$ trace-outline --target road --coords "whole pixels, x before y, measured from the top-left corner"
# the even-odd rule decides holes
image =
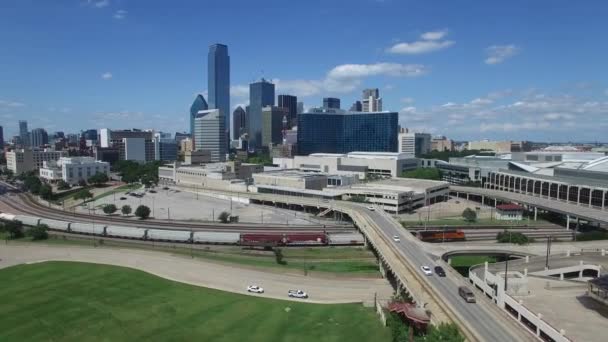
[[[447,276],[442,278],[435,275],[426,277],[427,280],[432,286],[460,317],[464,321],[472,327],[482,341],[518,341],[535,340],[530,334],[523,332],[518,324],[509,318],[490,302],[486,300],[479,300],[477,304],[472,304],[464,302],[457,292],[457,287],[464,284],[462,278],[451,272],[447,272]],[[370,217],[370,223],[374,225],[388,238],[392,240],[392,236],[399,236],[401,241],[393,243],[401,254],[413,263],[416,268],[423,265],[432,267],[438,264],[431,255],[427,254],[419,241],[405,231],[392,217],[380,210],[372,211],[367,210],[366,216]]]
[[[330,278],[315,276],[307,276],[287,273],[282,270],[280,272],[264,271],[212,262],[156,251],[146,251],[107,247],[56,246],[37,244],[12,243],[8,245],[0,244],[0,269],[14,265],[52,260],[96,263],[128,267],[141,270],[164,278],[184,283],[248,295],[245,288],[249,285],[255,284],[265,289],[265,294],[255,294],[255,296],[288,300],[300,300],[287,298],[287,291],[291,289],[300,289],[306,291],[310,297],[306,302],[326,304],[339,303],[365,302],[373,304],[375,294],[380,298],[388,299],[392,294],[392,288],[385,279],[354,278]]]

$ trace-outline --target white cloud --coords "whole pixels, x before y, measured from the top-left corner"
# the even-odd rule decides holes
[[[551,127],[551,123],[541,121],[537,122],[527,121],[529,122],[515,123],[508,122],[502,123],[484,123],[480,124],[479,129],[482,132],[494,131],[503,132],[509,132],[527,130],[542,130],[547,129]]]
[[[104,80],[108,80],[112,79],[113,76],[112,73],[108,72],[106,72],[102,74],[101,77]]]
[[[432,31],[424,33],[420,36],[420,40],[412,42],[404,42],[395,44],[386,50],[386,52],[396,54],[421,54],[441,50],[449,47],[455,44],[455,42],[450,40],[441,40],[448,34],[447,30],[443,30],[439,31]]]
[[[126,18],[128,12],[125,10],[117,10],[113,16],[113,18],[120,20]]]
[[[547,120],[571,120],[575,118],[574,115],[566,113],[548,113],[543,115],[543,118]]]
[[[415,100],[413,98],[409,97],[405,97],[400,100],[403,103],[409,104],[415,102]]]
[[[493,103],[493,100],[486,98],[476,98],[469,103],[472,105],[477,106],[481,106],[491,104]]]
[[[3,108],[15,108],[24,107],[25,105],[24,103],[15,101],[4,100],[0,100],[0,107]]]
[[[427,40],[439,40],[446,36],[448,32],[446,31],[448,30],[440,30],[438,31],[432,31],[424,33],[421,36],[422,39]]]
[[[106,7],[110,5],[110,1],[108,0],[87,0],[85,4],[85,5],[96,8],[102,8]]]
[[[333,79],[345,79],[366,77],[384,75],[382,76],[403,77],[411,77],[425,74],[427,71],[425,66],[417,64],[380,63],[374,64],[345,64],[334,67],[328,74],[328,78]]]
[[[499,64],[512,57],[516,55],[520,52],[520,48],[512,44],[508,45],[494,45],[486,48],[486,53],[487,57],[484,62],[489,65]]]
[[[236,85],[230,87],[230,95],[234,97],[249,97],[249,86],[245,85]],[[203,95],[204,95],[206,99],[208,98],[208,94],[206,90]]]

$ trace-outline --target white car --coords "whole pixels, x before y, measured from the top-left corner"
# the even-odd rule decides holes
[[[396,235],[394,236],[393,237],[394,242],[400,242],[400,238]]]
[[[372,206],[368,206],[367,209],[371,211],[375,211],[375,208]]]
[[[308,297],[307,293],[301,290],[290,290],[288,291],[288,295],[289,297],[300,298],[308,298]]]
[[[264,289],[256,285],[249,285],[247,288],[248,293],[249,292],[256,293],[264,293]]]
[[[428,266],[421,266],[420,268],[425,275],[430,276],[433,274],[431,268]]]

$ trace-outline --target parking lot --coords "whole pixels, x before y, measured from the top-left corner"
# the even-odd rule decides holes
[[[107,204],[114,204],[120,209],[124,205],[130,205],[133,211],[140,205],[147,205],[151,210],[151,216],[160,219],[167,219],[205,222],[218,220],[219,215],[223,210],[239,217],[239,222],[248,223],[267,223],[297,225],[323,224],[326,220],[320,220],[311,214],[244,203],[244,199],[237,196],[231,200],[220,198],[214,194],[174,188],[166,189],[160,186],[150,192],[142,189],[134,192],[144,194],[140,197],[129,195],[124,192],[116,193],[88,203],[86,207],[78,206],[78,211],[85,213],[103,214],[101,208]]]

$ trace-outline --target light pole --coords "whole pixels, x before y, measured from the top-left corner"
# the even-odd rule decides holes
[[[507,286],[508,272],[508,268],[509,254],[506,254],[505,266],[504,279],[504,293],[506,296],[507,292]]]

